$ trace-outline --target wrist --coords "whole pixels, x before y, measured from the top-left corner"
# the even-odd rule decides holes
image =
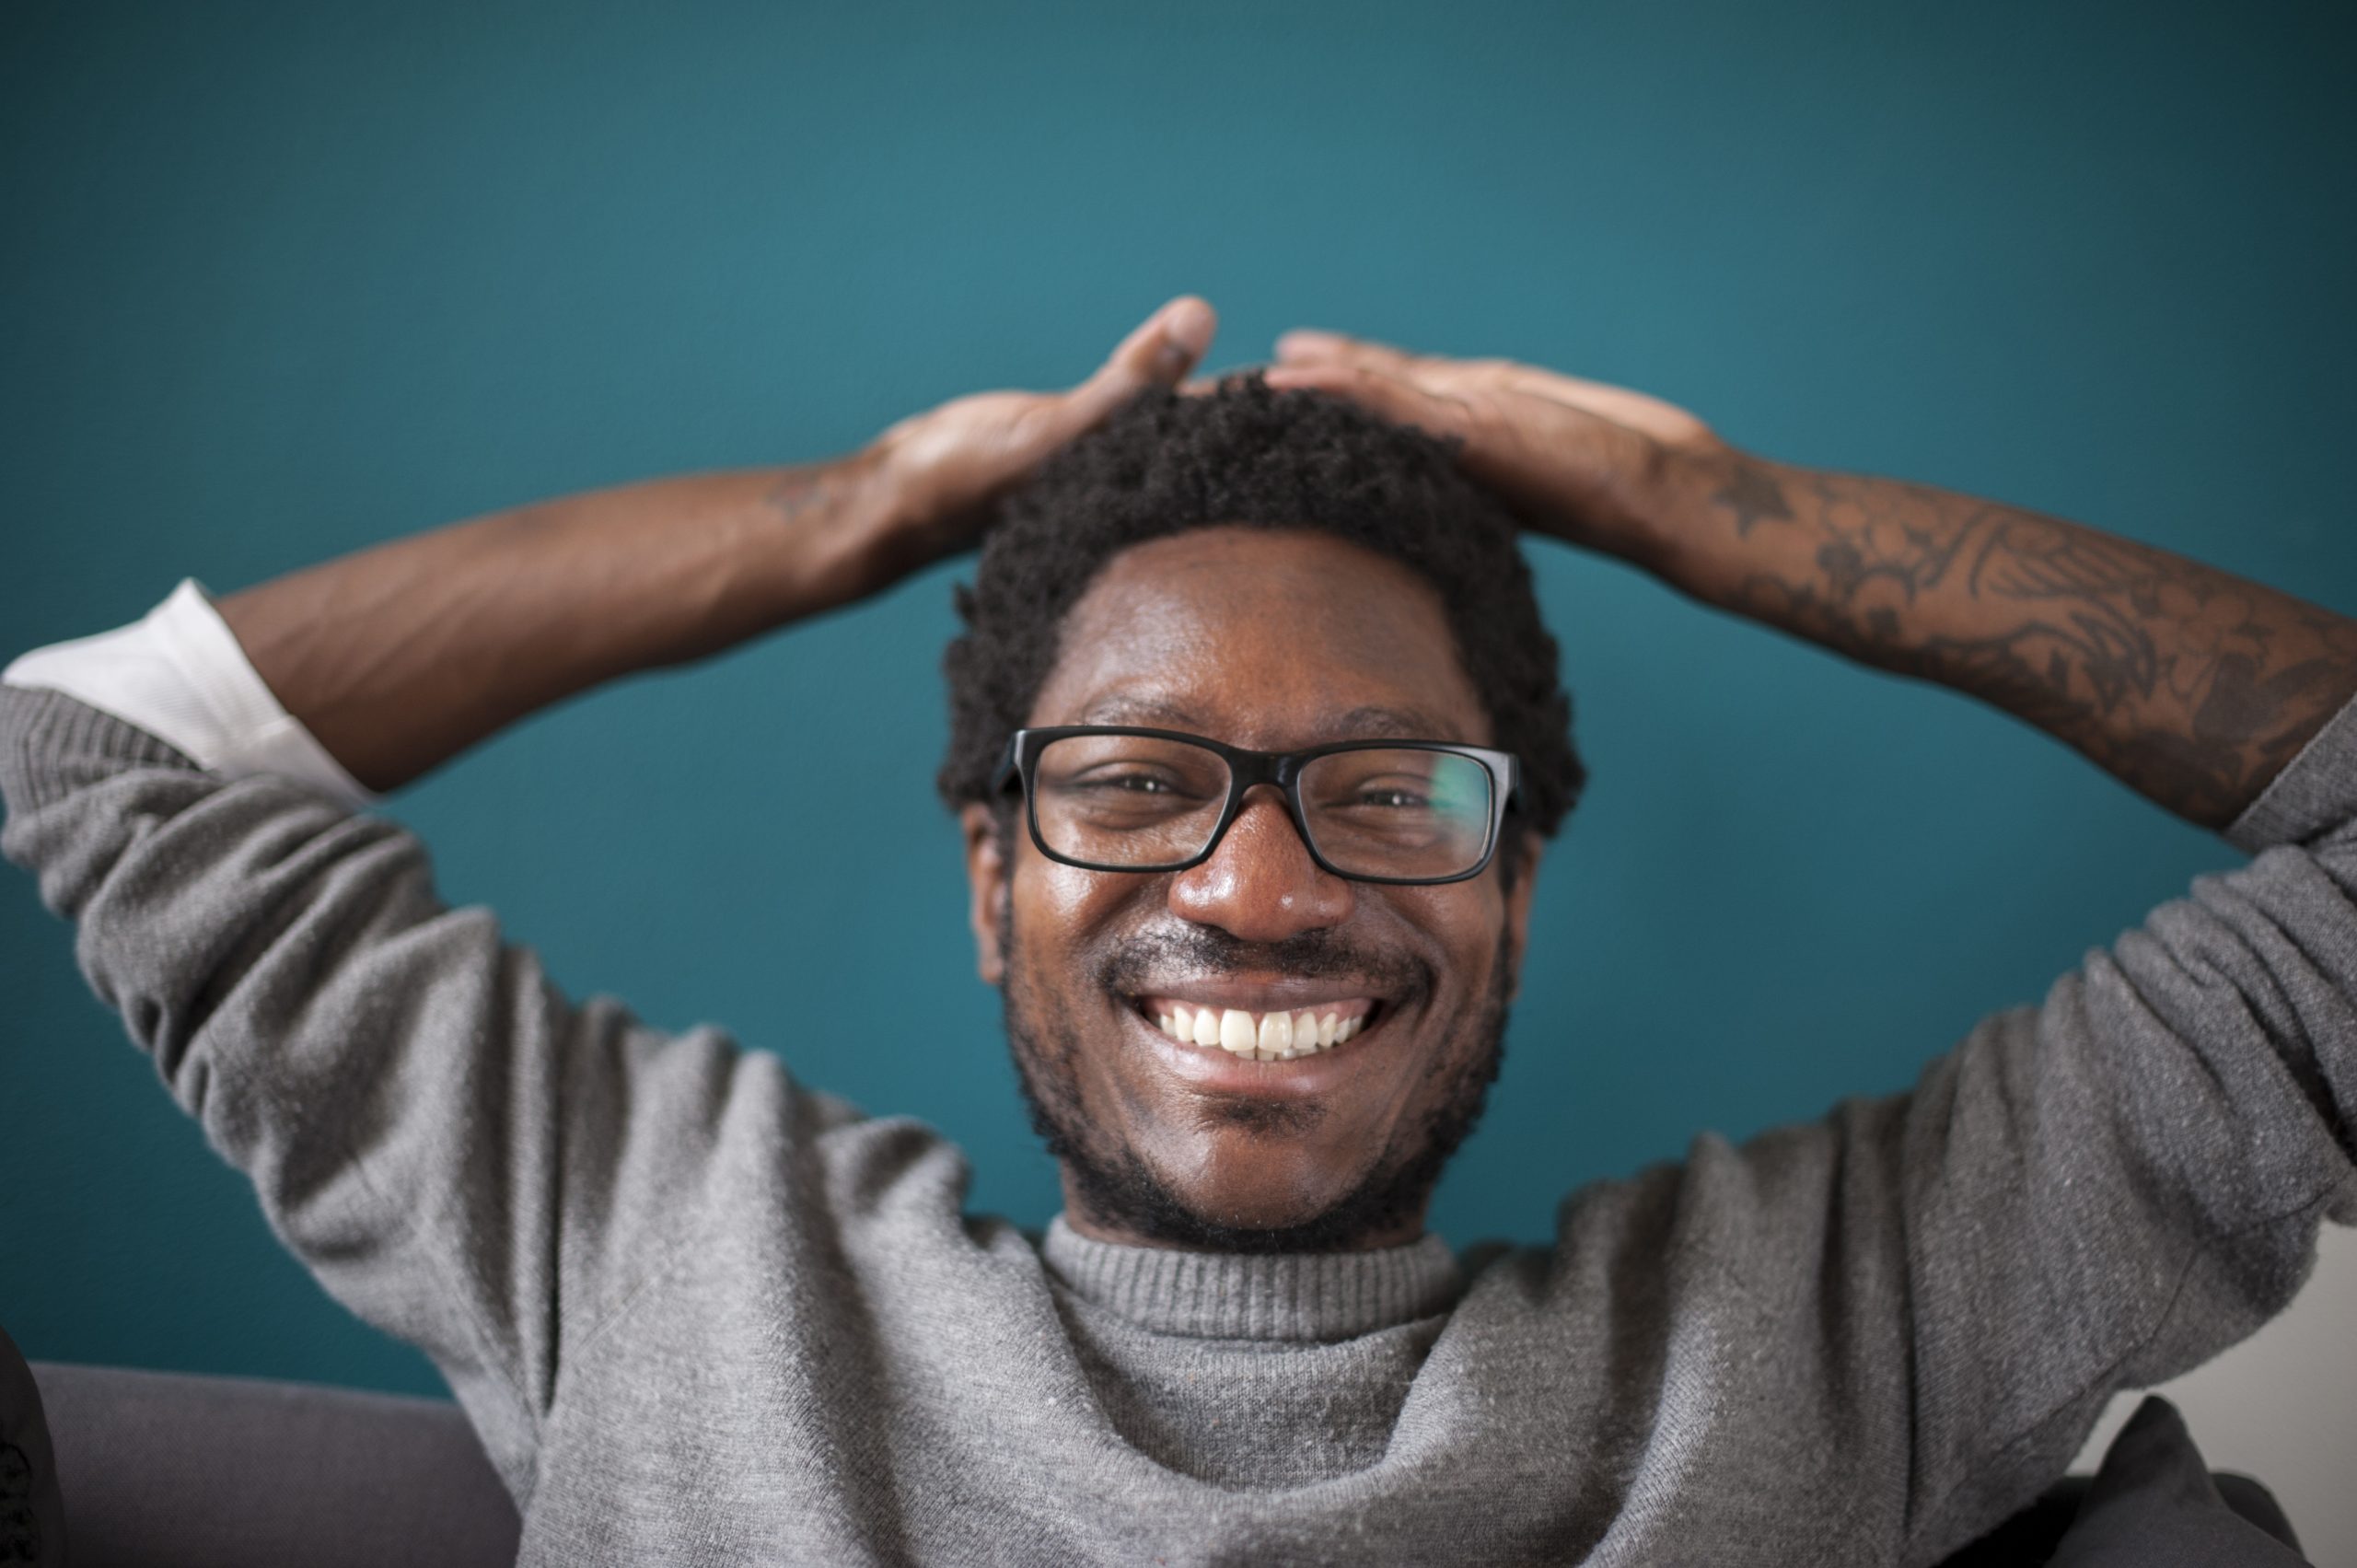
[[[988,492],[978,486],[939,432],[917,421],[904,421],[843,461],[838,477],[856,597],[883,591],[900,580],[975,544],[989,516]]]
[[[778,583],[784,599],[782,619],[789,620],[839,607],[880,591],[908,569],[899,563],[914,519],[881,447],[873,446],[821,464],[775,470],[761,497],[778,547],[773,557],[784,567]]]
[[[1707,447],[1680,447],[1648,440],[1642,457],[1615,465],[1617,481],[1593,511],[1607,526],[1596,531],[1607,537],[1573,541],[1602,545],[1610,552],[1681,588],[1688,588],[1704,557],[1714,494],[1725,485],[1732,449],[1715,444]]]
[[[1702,602],[1724,605],[1765,555],[1776,553],[1794,542],[1785,526],[1796,519],[1793,470],[1715,439],[1706,446],[1670,450],[1662,463],[1647,500],[1640,563],[1683,593]]]

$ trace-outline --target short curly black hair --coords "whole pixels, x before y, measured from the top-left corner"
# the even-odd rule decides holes
[[[1147,390],[1052,459],[1005,503],[982,548],[973,586],[955,590],[965,629],[945,654],[952,733],[936,784],[950,807],[987,800],[1009,734],[1025,725],[1038,691],[1055,666],[1064,618],[1107,563],[1129,546],[1197,528],[1224,525],[1324,530],[1406,564],[1438,590],[1471,684],[1485,699],[1495,745],[1519,756],[1524,770],[1515,821],[1550,837],[1578,799],[1586,774],[1571,738],[1571,702],[1559,679],[1557,645],[1544,626],[1513,517],[1501,500],[1463,475],[1449,444],[1318,392],[1274,390],[1257,374],[1231,377],[1202,396]]]

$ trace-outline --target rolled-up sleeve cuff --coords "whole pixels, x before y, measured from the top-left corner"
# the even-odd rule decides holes
[[[2225,832],[2228,841],[2249,854],[2280,844],[2307,844],[2349,823],[2357,813],[2357,699],[2351,700],[2318,732]]]
[[[0,670],[0,684],[57,691],[157,736],[206,769],[232,777],[266,773],[301,780],[351,806],[365,807],[377,798],[351,776],[271,691],[200,585],[189,578],[144,619],[114,631],[35,649]]]

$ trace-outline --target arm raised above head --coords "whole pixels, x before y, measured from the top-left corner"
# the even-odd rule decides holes
[[[2357,622],[2297,598],[2176,554],[2056,517],[1912,483],[1777,465],[1728,450],[1682,476],[1687,497],[1671,579],[1698,598],[1826,645],[1865,663],[1967,691],[2049,732],[2173,813],[2221,832],[2237,819],[2357,689]]]
[[[47,905],[75,924],[81,968],[215,1148],[251,1180],[275,1234],[355,1314],[428,1352],[466,1406],[511,1492],[528,1493],[540,1432],[569,1353],[680,1246],[682,1224],[728,1146],[792,1191],[819,1191],[816,1146],[856,1114],[709,1028],[667,1036],[610,1000],[567,998],[487,911],[444,905],[423,842],[394,821],[350,809],[544,703],[630,669],[688,658],[875,590],[973,538],[993,494],[1146,382],[1182,377],[1210,334],[1208,308],[1184,301],[1155,314],[1090,381],[1065,394],[983,393],[916,417],[842,464],[659,482],[502,514],[327,563],[214,604],[191,583],[134,627],[29,653],[0,675],[0,852],[37,875]]]
[[[2049,732],[2170,810],[2211,830],[2225,830],[2357,689],[2357,621],[2194,561],[2060,518],[1913,483],[1777,464],[1734,449],[1688,412],[1642,394],[1504,361],[1458,361],[1411,354],[1322,332],[1285,338],[1271,384],[1327,390],[1462,441],[1466,467],[1514,500],[1536,532],[1631,560],[1695,598],[1826,645],[1865,664],[1960,689]]]
[[[1772,464],[1734,450],[1687,412],[1643,395],[1504,362],[1436,360],[1320,332],[1285,338],[1271,384],[1324,390],[1461,441],[1461,462],[1513,502],[1533,530],[1632,561],[1692,596],[1883,668],[1968,691],[2054,734],[2166,807],[2223,834],[2253,861],[2194,886],[2055,982],[2040,1005],[1999,1012],[1928,1065],[1909,1095],[1848,1101],[1826,1122],[1767,1132],[1735,1154],[1713,1140],[1686,1170],[1717,1263],[1746,1278],[1762,1311],[1756,1344],[1773,1344],[1783,1418],[1852,1441],[1855,1495],[1875,1494],[1864,1470],[1887,1465],[1901,1561],[1934,1562],[2026,1504],[2068,1466],[2112,1391],[2162,1381],[2223,1351],[2290,1303],[2311,1268],[2319,1225],[2357,1219],[2357,622],[2291,596],[2080,525],[1926,487]]]
[[[1181,296],[1142,322],[1087,380],[1062,393],[988,392],[959,399],[896,424],[861,451],[830,463],[665,479],[547,501],[398,540],[250,588],[222,600],[221,613],[276,698],[366,786],[389,791],[537,709],[612,678],[711,656],[757,635],[875,594],[978,538],[996,495],[1144,387],[1178,384],[1207,348],[1215,320],[1202,301]]]

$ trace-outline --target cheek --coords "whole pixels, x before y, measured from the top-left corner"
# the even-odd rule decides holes
[[[1016,866],[1011,888],[1016,920],[1027,930],[1059,947],[1070,945],[1101,922],[1108,908],[1118,902],[1109,877],[1059,865],[1034,854],[1025,854]]]
[[[1506,918],[1505,900],[1492,871],[1468,883],[1394,889],[1395,906],[1402,919],[1426,934],[1446,957],[1442,982],[1446,989],[1478,989],[1486,982]]]
[[[1011,918],[1024,959],[1042,984],[1055,989],[1060,1005],[1078,1002],[1069,990],[1086,983],[1086,970],[1093,955],[1101,955],[1101,940],[1142,891],[1132,884],[1142,879],[1082,871],[1027,853],[1019,859],[1010,884]]]

